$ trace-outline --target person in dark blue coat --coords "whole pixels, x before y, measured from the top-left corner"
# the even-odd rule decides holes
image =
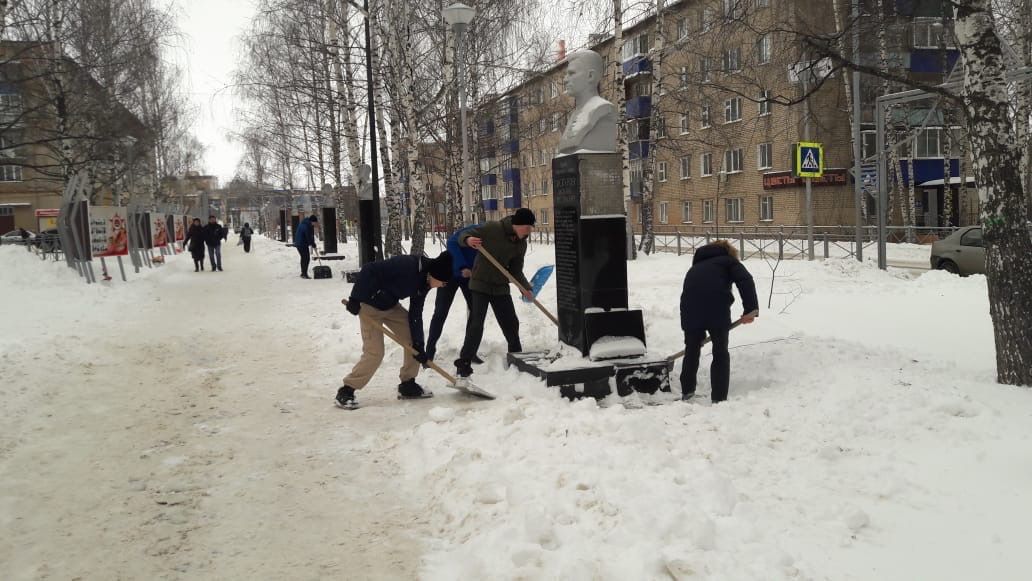
[[[744,313],[741,319],[743,324],[751,324],[758,315],[758,300],[752,276],[738,259],[736,250],[729,242],[720,240],[698,248],[694,254],[693,265],[686,275],[681,296],[681,324],[685,338],[685,355],[681,374],[682,400],[688,400],[694,396],[701,349],[707,333],[711,336],[713,356],[711,366],[711,398],[714,403],[725,401],[729,392],[730,362],[728,347],[728,339],[731,326],[731,306],[735,300],[730,290],[732,283],[736,286],[743,302]]]
[[[426,296],[431,288],[443,288],[452,277],[452,256],[446,251],[434,259],[405,255],[366,264],[362,267],[347,303],[347,310],[360,318],[362,342],[362,355],[350,374],[345,377],[336,397],[338,407],[349,409],[357,407],[355,392],[368,384],[385,356],[383,324],[404,343],[411,345],[417,355],[406,354],[400,373],[399,395],[406,398],[427,396],[427,392],[415,381],[421,364],[425,366],[430,359],[424,350],[422,313]],[[409,310],[404,309],[398,302],[409,298]]]
[[[431,360],[435,359],[436,347],[457,292],[462,291],[468,309],[470,302],[470,296],[469,283],[474,263],[478,253],[476,249],[460,246],[459,237],[465,233],[479,227],[478,223],[460,229],[450,236],[447,241],[447,249],[452,258],[452,265],[453,273],[448,285],[437,290],[434,312],[429,328],[426,349],[427,355]],[[483,363],[478,359],[474,359],[473,363]]]
[[[305,279],[309,279],[308,271],[310,260],[310,249],[316,248],[315,235],[315,228],[318,223],[318,216],[314,214],[300,222],[295,232],[293,243],[300,256],[301,278]]]

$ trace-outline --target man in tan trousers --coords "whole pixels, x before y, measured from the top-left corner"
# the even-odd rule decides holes
[[[344,409],[356,409],[359,405],[354,393],[368,384],[379,367],[385,355],[383,325],[404,343],[411,345],[417,355],[406,354],[400,373],[399,395],[401,399],[429,397],[433,394],[423,389],[415,380],[419,372],[420,364],[426,365],[428,358],[424,350],[424,340],[422,314],[424,302],[430,289],[443,287],[452,275],[452,261],[448,251],[435,258],[404,255],[369,263],[362,267],[347,304],[347,311],[361,318],[362,356],[337,392],[335,404]],[[410,301],[408,311],[398,303],[406,297]]]

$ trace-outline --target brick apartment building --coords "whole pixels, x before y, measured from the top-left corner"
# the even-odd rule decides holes
[[[56,226],[54,215],[47,210],[59,208],[64,185],[58,154],[57,117],[40,72],[53,57],[48,46],[38,43],[6,41],[0,43],[0,234],[19,227],[34,231]],[[116,166],[123,167],[129,158],[137,165],[150,167],[152,154],[148,145],[148,133],[142,122],[126,108],[109,96],[99,84],[67,57],[62,57],[67,81],[78,88],[66,98],[65,107],[69,117],[69,133],[87,137],[69,140],[70,155],[80,168],[88,159],[99,184]],[[99,186],[96,199],[110,204],[113,198],[112,186]],[[124,193],[134,185],[142,189],[146,184],[124,179],[119,182]]]
[[[826,0],[687,0],[671,3],[663,15],[663,62],[655,64],[657,27],[654,14],[625,30],[623,54],[614,55],[612,38],[592,38],[591,46],[607,61],[601,95],[616,103],[613,78],[617,61],[624,72],[632,200],[629,216],[640,231],[643,181],[649,178],[644,163],[655,147],[654,222],[657,233],[696,226],[704,228],[797,225],[806,224],[804,181],[791,176],[791,152],[796,141],[822,142],[825,149],[825,177],[813,181],[814,222],[819,226],[853,225],[855,208],[851,170],[853,161],[847,101],[841,72],[827,79],[810,97],[809,140],[806,129],[801,83],[790,81],[789,70],[801,60],[798,41],[773,29],[827,31],[833,24]],[[565,62],[561,53],[557,64],[503,94],[488,97],[477,110],[479,180],[486,218],[496,219],[522,206],[534,210],[541,228],[551,227],[551,163],[573,101],[564,91]],[[943,185],[945,140],[958,136],[933,122],[951,114],[940,109],[899,160],[905,186],[914,174],[918,209],[917,225],[945,226],[941,211],[930,211],[948,186],[954,192],[951,224],[963,224],[977,218],[976,195],[959,196],[959,147],[953,145],[950,186]],[[956,49],[927,46],[932,43],[943,44],[942,0],[896,2],[899,12],[889,24],[890,50],[905,73],[925,81],[941,82],[956,59]],[[862,77],[864,157],[874,154],[873,103],[882,82]],[[863,60],[876,58],[877,48],[869,37],[862,44]],[[927,109],[915,108],[905,114],[923,118]],[[901,221],[898,207],[893,221]],[[872,217],[873,199],[867,199]]]

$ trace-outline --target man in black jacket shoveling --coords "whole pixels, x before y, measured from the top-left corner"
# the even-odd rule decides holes
[[[459,357],[456,361],[457,374],[464,379],[472,375],[472,363],[482,340],[488,306],[492,309],[506,340],[509,352],[522,352],[519,334],[519,322],[510,293],[509,281],[505,274],[493,265],[481,252],[475,260],[469,285],[471,293],[465,338]],[[527,238],[533,230],[536,221],[534,213],[525,208],[519,208],[513,215],[464,232],[459,237],[459,247],[488,251],[526,290],[532,287],[523,273],[524,258],[527,250]],[[534,296],[527,290],[522,294],[529,299]]]
[[[430,289],[443,287],[452,275],[452,260],[449,252],[444,252],[435,259],[406,255],[369,263],[362,267],[347,304],[347,310],[360,318],[362,342],[362,355],[339,389],[336,398],[337,406],[352,410],[359,406],[354,393],[368,384],[385,356],[383,324],[403,342],[410,344],[417,353],[413,355],[406,354],[400,371],[399,398],[429,397],[433,394],[425,390],[415,381],[421,364],[426,365],[429,359],[425,353],[422,314],[425,299]],[[400,305],[399,301],[406,298],[410,300],[408,311]]]
[[[714,403],[725,401],[729,392],[730,360],[728,349],[729,332],[732,324],[730,310],[734,300],[731,290],[732,282],[736,285],[743,302],[744,314],[741,319],[742,324],[749,324],[753,322],[758,311],[758,301],[752,276],[738,259],[736,250],[729,242],[721,240],[701,247],[694,254],[693,265],[685,277],[681,299],[681,323],[685,338],[685,355],[681,374],[682,400],[690,400],[694,395],[701,350],[708,331],[712,342],[711,387],[711,398]]]

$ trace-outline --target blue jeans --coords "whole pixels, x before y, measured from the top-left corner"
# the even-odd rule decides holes
[[[213,270],[222,270],[221,263],[221,243],[214,245],[208,245],[209,261]]]

